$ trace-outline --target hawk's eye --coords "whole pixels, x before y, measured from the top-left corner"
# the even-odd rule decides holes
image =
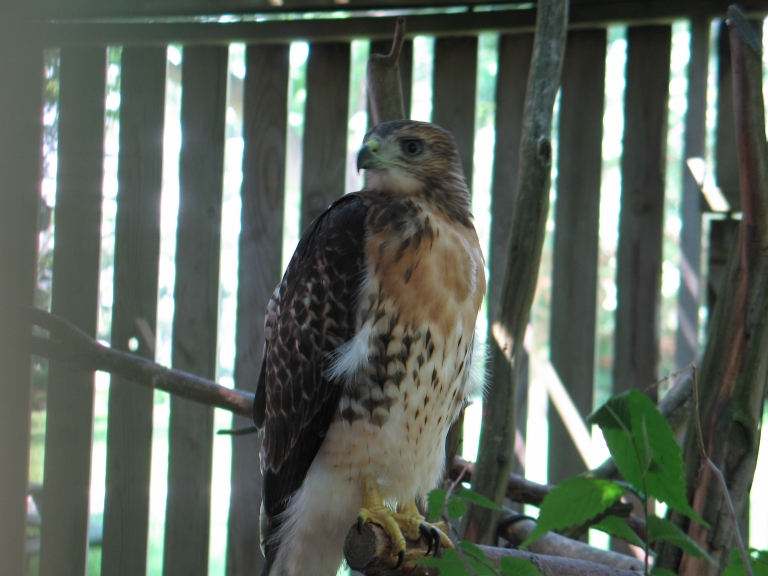
[[[410,156],[417,156],[422,153],[423,149],[423,143],[419,140],[405,140],[402,145],[402,147],[405,153]]]

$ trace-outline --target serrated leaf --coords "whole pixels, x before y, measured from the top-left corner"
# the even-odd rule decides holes
[[[575,477],[564,481],[553,488],[541,504],[537,525],[533,531],[519,547],[524,548],[544,534],[551,530],[555,530],[581,524],[595,517],[620,498],[624,491],[621,487],[611,481],[597,478]]]
[[[494,510],[500,510],[501,508],[496,503],[476,492],[470,489],[465,488],[456,494],[456,496],[474,504]]]
[[[665,519],[654,516],[650,516],[646,519],[646,523],[649,540],[657,539],[669,542],[678,547],[693,557],[705,559],[714,565],[716,565],[715,561],[694,541],[676,525]]]
[[[656,568],[652,569],[651,574],[653,576],[677,576],[676,573],[675,573],[670,570],[663,568],[657,567],[659,568]]]
[[[467,511],[467,506],[465,502],[459,498],[451,497],[448,502],[446,507],[447,513],[450,519],[456,519],[462,517]]]
[[[619,471],[626,480],[647,497],[654,497],[680,512],[702,524],[708,526],[691,508],[686,497],[682,452],[669,425],[650,399],[638,390],[634,389],[611,399],[588,418],[588,422],[597,424],[601,429]],[[650,451],[650,465],[646,464],[649,457],[646,451]],[[645,434],[643,430],[643,421],[645,421]]]
[[[541,573],[535,564],[527,560],[526,560],[512,556],[503,556],[500,561],[500,569],[502,573],[508,576],[541,576]]]
[[[428,515],[428,521],[434,521],[439,518],[440,518],[447,493],[446,489],[436,488],[429,492],[427,499]]]
[[[643,548],[645,544],[635,532],[624,522],[620,518],[613,516],[608,516],[602,519],[599,523],[592,526],[593,529],[597,529],[610,535],[624,540],[639,547]]]

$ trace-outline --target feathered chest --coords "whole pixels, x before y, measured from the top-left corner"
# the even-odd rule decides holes
[[[422,208],[398,226],[376,227],[375,214],[365,244],[366,272],[356,303],[354,337],[337,351],[329,375],[334,380],[341,379],[345,387],[337,418],[351,422],[362,419],[380,427],[389,420],[396,405],[414,421],[433,415],[433,423],[447,428],[471,391],[468,385],[476,319],[485,291],[485,279],[482,254],[474,229]]]

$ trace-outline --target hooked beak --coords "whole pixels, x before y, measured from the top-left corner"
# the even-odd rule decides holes
[[[358,174],[363,169],[375,168],[378,161],[376,154],[378,152],[379,146],[377,142],[370,142],[367,144],[363,145],[358,154],[357,161]]]

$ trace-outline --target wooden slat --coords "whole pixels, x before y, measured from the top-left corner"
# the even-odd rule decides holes
[[[416,8],[429,6],[448,7],[452,5],[501,4],[496,11],[477,10],[455,14],[459,18],[472,20],[474,15],[478,14],[492,20],[500,14],[518,12],[530,20],[535,10],[516,4],[512,10],[502,5],[511,3],[505,0],[403,0],[396,2],[385,0],[352,0],[342,6],[336,0],[285,0],[281,2],[266,0],[223,0],[213,3],[208,0],[162,0],[137,4],[128,0],[96,3],[85,0],[33,0],[24,4],[29,18],[39,21],[46,21],[70,18],[76,19],[95,18],[153,18],[160,16],[230,15],[240,13],[248,14],[270,12],[313,11],[336,11],[340,9],[381,9]],[[588,23],[593,25],[611,22],[652,22],[661,19],[666,21],[691,15],[724,15],[731,0],[571,0],[571,22]],[[739,3],[748,11],[766,11],[765,0],[743,0]]]
[[[216,375],[216,360],[222,191],[228,51],[225,47],[188,46],[184,48],[182,71],[182,100],[181,107],[182,139],[179,170],[180,192],[176,259],[175,302],[172,354],[173,367],[211,379]],[[213,408],[172,396],[169,435],[168,489],[163,567],[164,576],[202,576],[208,574],[208,564],[213,434]]]
[[[254,393],[259,376],[264,344],[264,315],[271,294],[280,280],[285,178],[289,51],[289,45],[248,46],[246,54],[247,68],[244,97],[244,141],[241,225],[239,251],[237,325],[237,350],[235,362],[235,385]],[[263,558],[258,544],[261,491],[259,458],[260,436],[254,434],[233,439],[230,511],[228,529],[227,576],[249,576],[261,573]],[[235,416],[233,426],[240,427],[251,424],[250,419]]]
[[[496,91],[495,142],[491,200],[491,237],[489,250],[488,307],[489,327],[494,320],[499,301],[506,264],[512,216],[516,196],[522,123],[527,85],[533,47],[533,33],[501,35],[499,41],[498,70]],[[488,338],[491,366],[488,379],[508,378],[509,365],[496,343],[489,328]],[[527,360],[521,368],[517,416],[518,428],[524,436],[527,410]],[[515,471],[522,472],[522,463],[516,458]]]
[[[37,235],[37,213],[39,200],[42,136],[43,52],[38,48],[33,48],[22,34],[9,4],[0,8],[0,93],[0,150],[6,151],[0,155],[0,271],[0,348],[0,388],[2,395],[0,406],[0,535],[0,576],[16,576],[23,573],[25,540],[26,499],[29,465],[30,418],[30,358],[19,344],[30,329],[8,312],[16,308],[32,306],[36,271]]]
[[[477,67],[477,55],[478,39],[476,35],[469,37],[445,37],[436,39],[434,48],[432,121],[452,133],[458,146],[468,186],[472,187]]]
[[[563,67],[559,127],[559,147],[551,309],[550,338],[551,360],[560,378],[582,416],[586,418],[592,411],[595,368],[599,218],[602,148],[605,65],[607,38],[606,29],[569,32]],[[583,472],[586,467],[554,405],[550,403],[550,417],[548,482],[555,483]]]
[[[671,30],[669,26],[630,27],[627,32],[628,48],[626,75],[624,136],[623,140],[621,205],[617,262],[617,293],[616,328],[614,346],[613,390],[615,395],[631,388],[644,389],[656,381],[659,355],[659,329],[658,325],[662,252],[665,161]],[[656,391],[649,392],[655,398]]]
[[[675,354],[677,369],[683,368],[693,361],[698,352],[699,312],[701,284],[700,268],[702,235],[701,223],[702,195],[696,182],[686,164],[688,158],[705,157],[707,90],[710,22],[707,18],[691,20],[690,57],[688,71],[687,111],[685,121],[685,138],[682,169],[683,179],[681,208],[680,261],[681,279],[678,298],[678,324]]]
[[[399,61],[404,108],[406,112],[406,117],[410,118],[412,95],[413,50],[413,40],[404,40]],[[378,40],[370,42],[370,54],[389,54],[392,44],[392,40]],[[371,124],[371,115],[369,109],[369,127]]]
[[[55,240],[53,274],[52,312],[69,320],[89,335],[95,336],[97,328],[105,110],[106,48],[69,48],[61,49],[57,190],[55,212]],[[68,575],[82,576],[86,568],[88,529],[94,382],[94,374],[51,361],[49,370],[44,479],[44,508],[42,512],[40,571],[41,576]]]
[[[149,359],[154,359],[155,340],[147,340],[147,330],[154,332],[156,321],[160,235],[160,199],[162,180],[164,107],[165,103],[166,49],[154,47],[126,47],[122,52],[118,181],[111,346],[119,350],[129,351]],[[106,492],[103,529],[102,576],[144,574],[146,570],[149,511],[149,491],[153,422],[153,391],[113,376],[110,385],[107,436]],[[130,338],[135,338],[139,349],[129,347]]]
[[[345,184],[350,65],[350,45],[346,43],[318,43],[310,45],[307,67],[307,90],[303,142],[303,156],[301,186],[301,232],[336,199],[344,194]]]

